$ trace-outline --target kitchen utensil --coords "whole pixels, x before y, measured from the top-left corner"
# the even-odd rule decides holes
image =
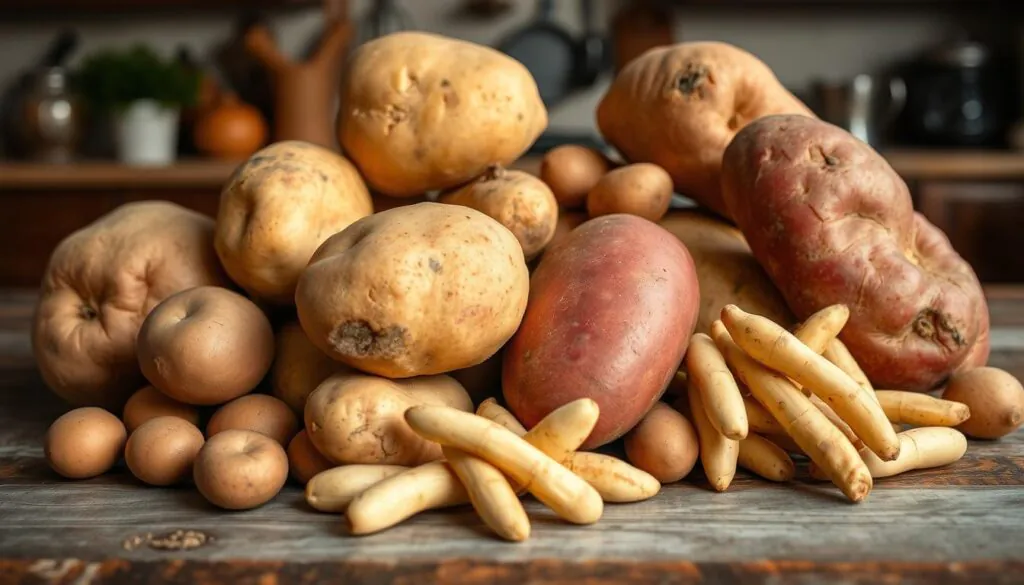
[[[902,79],[895,77],[885,79],[866,74],[859,74],[849,81],[840,83],[819,82],[814,85],[814,100],[819,115],[822,119],[845,129],[861,140],[873,146],[879,146],[890,126],[905,106],[906,96],[906,86]]]
[[[653,47],[670,45],[674,43],[673,28],[673,11],[665,0],[640,0],[625,3],[613,18],[612,25],[614,70],[618,72],[630,61]]]
[[[49,163],[68,163],[73,159],[81,136],[81,105],[70,90],[67,72],[63,67],[50,67],[37,72],[32,88],[24,97],[20,107],[20,132],[22,143],[29,157],[34,160]]]

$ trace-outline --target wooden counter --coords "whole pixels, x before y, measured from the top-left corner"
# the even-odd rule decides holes
[[[651,501],[629,505],[607,505],[602,521],[590,527],[568,526],[531,499],[527,505],[534,531],[527,543],[505,543],[492,537],[469,507],[426,513],[383,533],[365,537],[349,537],[339,516],[312,512],[304,504],[300,487],[291,485],[265,507],[245,512],[226,512],[209,506],[193,488],[146,488],[121,469],[100,478],[78,482],[59,479],[45,464],[40,444],[48,424],[66,408],[44,388],[33,365],[28,339],[32,293],[0,292],[0,583],[102,584],[111,583],[285,584],[290,583],[468,583],[484,585],[575,582],[602,585],[639,582],[727,584],[1016,583],[1024,579],[1024,431],[998,441],[972,441],[964,459],[946,468],[914,472],[877,481],[873,493],[861,504],[848,504],[832,486],[810,482],[802,465],[799,479],[787,485],[774,485],[741,472],[727,493],[713,493],[697,472],[683,483],[667,486]],[[1018,289],[991,289],[993,364],[1024,376],[1024,293]],[[165,536],[180,530],[203,534],[207,542],[191,550],[168,549]],[[149,534],[165,545],[147,544]]]

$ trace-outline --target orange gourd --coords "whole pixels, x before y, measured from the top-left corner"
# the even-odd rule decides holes
[[[197,149],[203,154],[220,159],[244,159],[263,146],[267,138],[268,131],[265,119],[257,108],[241,101],[234,94],[228,93],[222,96],[216,105],[202,114],[195,127],[195,140]]]

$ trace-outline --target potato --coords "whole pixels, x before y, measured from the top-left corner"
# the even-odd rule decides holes
[[[44,444],[44,454],[51,468],[60,475],[72,479],[85,479],[105,473],[112,468],[122,455],[127,436],[125,427],[117,417],[102,409],[95,407],[84,407],[69,411],[54,421],[47,432]]]
[[[339,111],[337,120],[339,144],[351,157],[374,190],[395,197],[420,195],[428,191],[453,187],[480,175],[490,164],[508,165],[520,157],[547,126],[547,114],[533,78],[521,63],[493,49],[470,42],[419,32],[399,32],[380,37],[359,46],[352,54],[342,75]]]
[[[554,409],[575,399],[589,397],[599,403],[601,418],[583,448],[588,449],[608,443],[632,429],[664,391],[679,366],[695,324],[699,302],[697,278],[692,261],[685,247],[673,236],[650,221],[631,215],[617,214],[590,220],[571,232],[561,244],[545,253],[532,278],[529,304],[521,326],[506,348],[503,369],[503,393],[510,410],[529,428]]]
[[[554,234],[551,240],[548,244],[545,250],[549,250],[562,241],[574,229],[589,219],[588,215],[584,212],[572,211],[560,211]]]
[[[119,412],[130,394],[145,384],[136,358],[136,337],[143,319],[155,305],[172,294],[191,287],[209,284],[228,285],[212,247],[214,228],[213,220],[172,203],[155,201],[126,204],[65,238],[52,253],[42,282],[32,324],[32,350],[44,381],[55,393],[75,405],[99,405]]]
[[[586,205],[590,218],[616,213],[627,213],[639,216],[652,221],[658,221],[666,214],[669,208],[673,191],[673,180],[664,169],[652,163],[636,163],[621,167],[609,172],[601,178],[588,195]]]
[[[273,395],[285,402],[295,413],[302,415],[307,397],[318,385],[332,374],[352,370],[343,364],[332,359],[312,344],[297,321],[292,321],[280,326],[275,339],[275,356],[269,375],[271,388]]]
[[[591,148],[570,144],[556,147],[546,153],[542,159],[539,173],[540,179],[548,185],[559,205],[566,209],[579,209],[585,206],[588,193],[611,168],[611,162],[601,153]]]
[[[334,375],[320,384],[307,401],[304,418],[306,430],[313,445],[327,458],[337,464],[385,464],[413,466],[442,458],[439,444],[421,439],[406,424],[402,414],[408,408],[418,404],[443,405],[469,412],[473,410],[472,400],[458,382],[448,376],[442,375],[395,380],[353,373]]]
[[[255,508],[267,502],[279,493],[288,476],[288,460],[284,448],[276,441],[258,432],[232,429],[218,434],[208,440],[198,454],[193,467],[193,479],[198,490],[209,502],[224,509],[239,510]]]
[[[531,259],[541,252],[554,236],[558,215],[558,205],[549,187],[535,176],[523,171],[505,169],[499,166],[493,166],[485,173],[467,185],[440,196],[439,201],[443,203],[461,205],[478,210],[499,222],[513,233],[522,247],[526,260]]]
[[[213,415],[207,425],[207,436],[211,437],[226,430],[233,429],[249,430],[261,433],[287,446],[299,429],[298,419],[286,403],[275,397],[261,394],[251,394],[231,401],[219,408]]]
[[[365,218],[327,240],[315,254],[299,281],[296,297],[299,321],[313,344],[333,358],[363,371],[393,378],[442,373],[479,364],[496,353],[514,333],[522,320],[529,292],[529,278],[522,250],[514,235],[499,223],[474,209],[436,203],[423,203],[390,210]]]
[[[733,226],[710,215],[697,210],[671,211],[659,224],[680,239],[692,256],[698,277],[701,301],[696,330],[701,333],[709,333],[711,324],[718,319],[724,306],[734,304],[748,311],[765,316],[785,326],[794,324],[795,320],[780,293],[754,257],[741,232]]]
[[[191,475],[193,463],[204,443],[203,433],[192,423],[174,416],[159,416],[144,423],[133,432],[128,439],[125,449],[125,461],[132,474],[140,480],[150,485],[167,486],[182,482]]]
[[[323,471],[333,468],[333,464],[319,452],[309,439],[307,432],[303,429],[296,434],[289,443],[286,451],[288,457],[290,474],[299,484],[306,485],[309,480]]]
[[[501,374],[502,370],[503,350],[499,350],[492,357],[473,367],[453,371],[448,374],[460,384],[470,396],[474,404],[478,405],[488,398],[497,397],[501,395]]]
[[[782,86],[768,66],[751,54],[737,47],[722,42],[688,42],[649,50],[632,61],[618,73],[597,108],[597,124],[602,135],[630,162],[651,162],[663,167],[672,177],[677,192],[690,197],[719,214],[728,216],[720,191],[720,176],[723,153],[735,134],[749,122],[766,115],[787,113],[814,116],[809,109]]]
[[[637,467],[651,474],[663,484],[676,482],[687,476],[696,464],[699,448],[697,435],[693,426],[687,418],[670,406],[662,402],[657,402],[634,429],[625,435],[625,449],[628,460]]]
[[[198,426],[200,416],[197,408],[170,398],[152,386],[146,386],[131,395],[125,405],[122,417],[128,432],[131,433],[137,428],[150,419],[162,416],[174,416]]]
[[[274,143],[255,153],[235,171],[221,192],[214,243],[219,257],[230,277],[253,296],[279,304],[292,304],[298,276],[318,246],[328,237],[374,211],[368,189],[356,169],[347,159],[331,150],[309,143],[291,140]]]
[[[265,314],[248,299],[230,290],[216,287],[197,287],[173,295],[158,305],[144,320],[138,336],[138,361],[143,373],[152,384],[170,397],[188,404],[203,405],[221,404],[252,391],[268,371],[273,359],[274,345],[272,328]]]
[[[728,147],[723,160],[723,194],[732,216],[744,234],[754,254],[800,320],[830,304],[847,304],[851,315],[840,336],[875,387],[915,391],[928,390],[941,383],[960,366],[987,332],[987,306],[978,280],[970,266],[954,251],[945,235],[914,210],[906,184],[881,156],[866,144],[836,126],[804,116],[768,116],[746,126]]]
[[[1024,389],[1019,381],[1009,373],[996,368],[984,367],[955,374],[951,377],[942,396],[943,399],[966,404],[970,411],[970,418],[955,428],[974,438],[985,439],[995,439],[1009,434],[1020,428],[1024,419]]]

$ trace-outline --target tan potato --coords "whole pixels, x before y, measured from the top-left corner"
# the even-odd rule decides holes
[[[324,471],[336,466],[322,455],[311,442],[305,429],[296,434],[289,443],[286,452],[288,457],[290,474],[299,484],[306,485],[311,478]]]
[[[175,416],[194,425],[199,425],[199,410],[194,406],[180,402],[164,394],[152,386],[145,386],[133,394],[125,404],[122,417],[128,433],[131,433],[137,428],[148,420],[161,416]]]
[[[717,432],[732,440],[741,440],[748,435],[748,423],[742,395],[735,379],[718,349],[707,334],[697,333],[692,336],[685,360],[689,387],[699,392],[709,421]]]
[[[735,476],[738,459],[739,442],[728,438],[718,432],[711,423],[707,415],[707,410],[702,401],[701,393],[691,386],[688,393],[689,407],[689,412],[698,435],[699,440],[700,460],[706,476],[713,489],[719,492],[727,490]]]
[[[505,169],[499,166],[493,166],[482,175],[466,185],[440,196],[439,201],[443,203],[466,206],[477,210],[496,220],[511,231],[519,242],[527,261],[539,254],[554,236],[558,215],[558,205],[549,187],[537,177],[523,171]]]
[[[305,499],[312,508],[324,512],[345,512],[351,502],[358,496],[371,487],[390,477],[409,471],[411,469],[403,466],[371,464],[367,465],[353,464],[330,468],[315,475],[306,482]],[[434,462],[416,469],[422,469],[428,466],[436,466],[442,473],[446,473],[447,467],[443,462]],[[406,500],[398,502],[401,504],[412,503]],[[461,495],[466,496],[464,490]]]
[[[673,210],[658,223],[678,238],[688,249],[694,261],[700,289],[700,307],[696,332],[709,333],[711,324],[720,318],[722,308],[729,304],[735,304],[750,312],[766,316],[775,322],[788,327],[796,322],[780,293],[753,256],[741,232],[730,224],[702,212],[694,210],[678,211]]]
[[[159,302],[179,291],[201,285],[229,285],[212,247],[214,224],[210,218],[166,201],[150,201],[125,204],[67,237],[53,250],[42,282],[32,324],[32,350],[44,381],[56,394],[76,405],[98,405],[119,412],[128,397],[145,383],[136,358],[136,338],[143,319]]]
[[[1011,433],[1018,429],[1024,421],[1024,390],[1018,380],[1007,372],[993,367],[982,367],[954,374],[950,379],[943,394],[943,399],[965,404],[969,409],[971,417],[956,428],[971,437],[982,439],[996,439]]]
[[[587,197],[586,206],[590,218],[617,213],[626,213],[639,216],[652,221],[658,221],[663,218],[669,208],[673,191],[672,179],[664,169],[651,163],[635,163],[618,168],[605,174],[591,190]]]
[[[278,304],[293,304],[296,281],[312,255],[323,241],[360,218],[373,213],[373,204],[368,190],[356,168],[344,157],[329,149],[305,142],[292,140],[274,143],[255,153],[235,171],[222,190],[218,213],[215,243],[217,254],[230,277],[253,296]]]
[[[546,153],[542,159],[539,173],[540,179],[548,185],[559,205],[566,209],[579,209],[585,207],[588,194],[598,182],[612,167],[611,162],[601,153],[591,148],[579,145],[568,144],[556,147]]]
[[[935,398],[926,394],[887,390],[878,390],[876,395],[887,417],[892,423],[907,424],[924,427],[953,427],[959,425],[970,418],[970,409],[964,404],[948,400]]]
[[[441,447],[448,465],[457,476],[465,488],[471,503],[479,516],[499,537],[516,542],[526,540],[530,533],[530,522],[515,490],[501,470],[484,460],[458,449],[450,447]]]
[[[838,339],[833,339],[825,350],[822,355],[827,359],[836,365],[873,396],[877,401],[877,396],[874,395],[875,390],[872,384],[844,343]]]
[[[662,402],[657,402],[634,429],[627,434],[624,441],[627,458],[633,465],[650,474],[663,484],[676,482],[687,476],[696,464],[699,451],[698,438],[693,426],[687,418],[670,406]]]
[[[128,438],[124,455],[126,464],[133,475],[140,480],[150,485],[165,486],[176,484],[185,480],[191,475],[193,464],[204,443],[203,433],[192,423],[174,416],[160,416],[149,420],[137,428]]]
[[[170,296],[152,310],[143,323],[138,336],[138,358],[140,367],[148,380],[165,394],[186,404],[205,405],[221,404],[252,391],[268,371],[273,359],[274,345],[272,328],[266,316],[254,303],[238,293],[220,287],[197,287]]]
[[[231,401],[219,408],[213,415],[207,425],[207,437],[211,437],[226,430],[232,429],[249,430],[261,433],[277,441],[283,446],[287,446],[299,429],[299,423],[297,417],[283,401],[275,397],[261,394],[251,394]]]
[[[758,402],[754,398],[747,396],[743,396],[745,411],[747,415],[749,430],[756,433],[770,435],[783,435],[785,432],[777,420]]]
[[[382,36],[359,46],[352,54],[342,75],[337,125],[340,146],[350,155],[374,190],[390,196],[412,196],[465,183],[493,164],[508,165],[519,158],[547,126],[547,115],[534,79],[521,63],[493,49],[470,42],[422,32],[400,32]]]
[[[288,459],[284,449],[277,441],[254,431],[238,430],[227,430],[209,439],[200,451],[193,465],[193,476],[196,486],[202,495],[214,505],[231,510],[251,509],[262,505],[278,494],[288,477]]]
[[[313,344],[333,358],[364,371],[393,378],[435,374],[477,365],[495,354],[515,332],[524,316],[529,290],[529,275],[520,245],[508,228],[474,209],[436,203],[423,203],[392,209],[363,219],[325,241],[301,276],[296,294],[299,321]]]
[[[72,479],[85,479],[105,473],[112,468],[122,455],[127,436],[124,425],[115,415],[96,407],[84,407],[69,411],[54,421],[47,432],[44,445],[44,455],[51,468],[60,475]]]
[[[322,382],[333,374],[343,372],[351,372],[351,368],[332,359],[310,342],[298,322],[292,321],[281,326],[277,332],[275,340],[275,356],[269,375],[271,388],[273,395],[285,402],[297,414],[302,415],[308,395]]]
[[[740,441],[739,448],[738,465],[768,480],[782,482],[789,481],[795,476],[795,464],[785,451],[768,439],[755,434],[750,434],[744,440]]]
[[[337,374],[324,381],[308,398],[304,415],[305,425],[311,441],[324,456],[337,464],[388,464],[413,466],[442,458],[439,444],[424,440],[411,430],[403,419],[403,413],[409,407],[420,404],[443,405],[469,412],[474,408],[467,393],[454,379],[443,375],[397,380],[393,380],[362,374]]]

